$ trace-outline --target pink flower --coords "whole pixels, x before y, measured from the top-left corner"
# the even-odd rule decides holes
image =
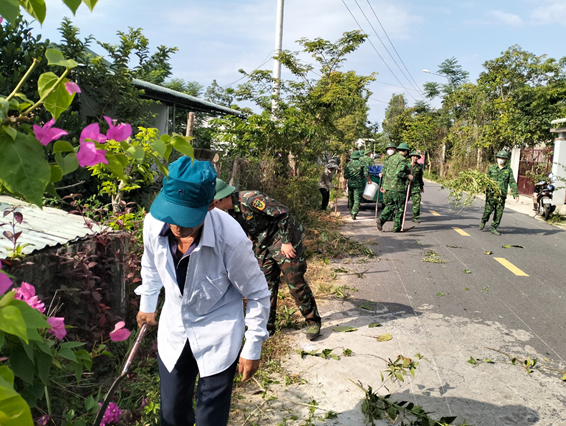
[[[114,331],[110,332],[110,337],[113,342],[117,342],[122,341],[128,339],[131,333],[129,330],[124,328],[125,324],[125,322],[123,321],[119,321],[115,326],[115,327]]]
[[[100,129],[98,123],[94,123],[85,127],[82,131],[80,137],[81,144],[86,139],[96,142],[101,143],[106,143],[107,138],[104,134],[100,133]]]
[[[23,281],[19,288],[16,288],[16,292],[15,299],[23,300],[30,306],[38,311],[43,314],[45,311],[44,303],[39,300],[38,296],[35,295],[35,290],[34,286],[29,284]]]
[[[4,18],[0,16],[0,24],[3,22]]]
[[[101,422],[101,426],[105,426],[111,424],[117,424],[123,411],[113,402],[110,402],[108,405]],[[99,402],[99,406],[103,405]]]
[[[93,166],[97,164],[102,163],[108,164],[108,160],[105,158],[106,154],[106,150],[97,150],[93,142],[86,142],[81,144],[80,148],[77,154],[77,158],[78,162],[81,167]]]
[[[150,398],[148,397],[143,397],[141,403],[140,408],[144,408],[146,406],[150,403]]]
[[[53,328],[47,331],[51,334],[54,334],[57,339],[61,340],[65,337],[67,333],[65,328],[64,319],[63,317],[51,317],[47,319],[47,321],[52,327]]]
[[[49,415],[45,415],[35,420],[34,419],[34,423],[39,426],[43,426],[47,425],[50,419],[50,417]]]
[[[49,144],[50,142],[68,134],[66,131],[58,128],[52,127],[55,123],[55,119],[53,118],[42,127],[37,125],[33,125],[33,130],[37,139],[45,146]]]
[[[132,133],[132,129],[130,124],[124,123],[120,124],[116,126],[113,124],[113,120],[107,116],[103,116],[107,122],[109,126],[109,130],[107,132],[107,138],[112,139],[118,142],[123,141],[129,138]]]
[[[0,272],[0,295],[3,295],[8,289],[12,284],[12,282],[10,278],[4,273]],[[2,269],[2,264],[0,260],[0,270]]]
[[[70,96],[74,95],[72,94],[75,93],[81,93],[81,89],[80,88],[76,83],[72,82],[66,82],[65,85],[65,87]]]

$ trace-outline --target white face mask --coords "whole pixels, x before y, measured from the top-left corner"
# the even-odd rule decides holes
[[[388,155],[390,156],[394,154],[395,152],[395,150],[393,149],[388,149],[387,152]]]
[[[500,165],[504,165],[506,160],[501,158],[497,158],[497,163]]]

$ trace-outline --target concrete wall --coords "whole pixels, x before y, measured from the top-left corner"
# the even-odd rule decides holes
[[[510,166],[511,168],[516,182],[518,181],[518,177],[519,167],[521,152],[521,148],[516,147],[512,149],[511,153]]]
[[[152,122],[150,120],[150,127],[154,127],[158,129],[161,134],[169,134],[169,108],[167,105],[154,103],[156,104],[148,106],[146,109],[156,115]]]
[[[555,139],[554,154],[552,169],[552,173],[555,175],[554,184],[557,189],[555,190],[553,200],[556,205],[565,204],[566,194],[566,132],[562,133],[559,133],[557,138]]]

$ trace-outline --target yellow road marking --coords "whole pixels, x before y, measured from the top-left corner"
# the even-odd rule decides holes
[[[517,276],[524,276],[528,277],[529,275],[524,272],[507,260],[503,258],[493,258],[497,261],[502,265],[512,272]]]
[[[429,210],[432,215],[437,216],[441,216],[440,214],[435,211],[431,210]]]
[[[467,236],[469,237],[470,235],[461,229],[456,227],[451,228],[453,229],[458,233],[463,236]]]

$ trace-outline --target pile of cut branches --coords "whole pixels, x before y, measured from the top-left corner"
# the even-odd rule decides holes
[[[456,208],[462,209],[471,205],[478,195],[488,193],[497,196],[501,195],[501,190],[498,184],[484,173],[478,170],[468,170],[460,172],[456,178],[442,182],[442,186],[450,189],[449,200]]]

